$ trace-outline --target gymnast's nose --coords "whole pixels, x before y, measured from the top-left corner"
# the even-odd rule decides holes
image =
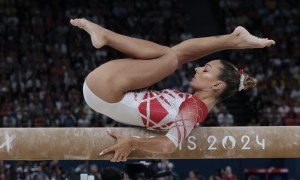
[[[195,70],[196,74],[197,73],[200,71],[201,67],[196,67]]]

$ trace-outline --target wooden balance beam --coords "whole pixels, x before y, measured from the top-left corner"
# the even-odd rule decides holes
[[[152,154],[136,150],[130,155],[128,159],[188,159],[217,158],[291,158],[300,157],[300,127],[288,127],[290,126],[280,127],[201,127],[194,129],[190,135],[185,140],[175,153],[164,155],[160,155]],[[106,128],[0,128],[0,159],[3,160],[108,160],[112,158],[113,153],[108,154],[103,156],[99,156],[99,152],[105,148],[115,144],[116,140],[106,133]],[[137,136],[149,138],[164,133],[155,131],[151,131],[139,128],[113,128],[120,131],[127,136]]]

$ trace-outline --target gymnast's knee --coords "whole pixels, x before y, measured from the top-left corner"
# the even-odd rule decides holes
[[[170,48],[176,56],[178,62],[178,66],[180,66],[185,63],[186,63],[186,59],[187,59],[186,55],[180,50],[179,50],[177,46],[172,47]]]
[[[173,48],[168,48],[167,54],[166,55],[170,61],[170,67],[172,67],[176,69],[177,69],[180,64],[178,56],[175,51],[176,50],[171,49]]]

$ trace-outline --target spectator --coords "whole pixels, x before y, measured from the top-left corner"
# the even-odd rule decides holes
[[[205,178],[201,175],[200,171],[196,170],[190,170],[188,174],[188,177],[184,180],[204,180]]]
[[[294,113],[291,109],[283,118],[285,122],[286,125],[289,126],[294,126],[299,125],[298,122],[299,124],[298,119],[296,113]]]
[[[237,180],[237,177],[234,175],[230,166],[227,166],[225,169],[225,173],[222,177],[222,180]]]
[[[89,175],[93,175],[95,178],[95,180],[101,180],[101,175],[98,171],[98,166],[96,164],[92,164],[90,167],[90,170]]]
[[[89,117],[84,117],[83,113],[80,113],[78,116],[78,127],[87,127],[91,125],[89,124],[91,124],[89,119],[87,118]]]
[[[295,104],[293,108],[293,112],[296,113],[298,119],[300,119],[300,101],[295,101]]]
[[[37,166],[33,171],[34,171],[33,178],[33,179],[44,180],[50,180],[48,176],[45,172],[46,167],[47,168],[46,164],[43,163],[45,162],[40,162]]]
[[[101,179],[104,180],[121,180],[123,177],[122,172],[118,169],[114,167],[108,167],[101,170]]]
[[[217,118],[218,120],[219,125],[222,126],[233,126],[234,122],[234,120],[233,115],[229,113],[227,109],[224,109],[226,110],[222,110],[224,111],[220,113]]]
[[[271,107],[271,113],[268,114],[268,118],[269,118],[270,125],[275,126],[280,126],[284,125],[284,122],[279,112],[277,107],[275,105]]]
[[[265,115],[260,117],[260,121],[259,125],[262,126],[269,126],[270,124],[269,118]]]
[[[257,123],[255,118],[251,118],[250,123],[249,121],[248,126],[258,126],[260,124]]]
[[[6,179],[5,172],[4,174],[5,168],[5,166],[4,161],[0,160],[0,180],[2,180]]]
[[[174,164],[167,159],[162,159],[161,161],[157,163],[157,167],[159,172],[162,173],[170,173],[169,177],[168,175],[166,175],[162,177],[160,178],[164,180],[164,179],[168,180],[174,179],[174,176],[176,176],[176,174],[173,170],[174,168]]]
[[[293,89],[290,95],[291,98],[296,100],[299,101],[300,101],[300,84],[298,81],[297,87],[296,85],[295,89]]]
[[[87,174],[89,169],[88,168],[88,163],[90,162],[86,161],[82,161],[80,165],[79,165],[75,168],[75,172],[79,173],[83,173]]]
[[[209,177],[209,180],[222,180],[219,176],[213,175]]]
[[[164,159],[160,161],[160,163],[159,161],[157,165],[160,170],[163,171],[173,171],[174,167],[174,164],[167,159]]]
[[[217,173],[215,175],[211,175],[209,178],[209,180],[221,180],[224,172],[223,173],[223,169],[217,169]]]
[[[54,160],[50,163],[49,171],[48,174],[50,179],[53,180],[51,179],[58,180],[63,180],[66,175],[65,176],[63,168],[58,164],[58,161]]]
[[[65,114],[61,114],[61,120],[60,118],[61,124],[65,127],[72,127],[76,126],[76,119],[74,115],[68,110],[64,110],[67,112]]]
[[[283,117],[289,112],[291,108],[287,105],[286,101],[282,101],[282,102],[278,108],[278,112],[279,112],[281,117]]]

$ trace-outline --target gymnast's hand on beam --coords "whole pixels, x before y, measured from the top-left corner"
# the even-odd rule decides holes
[[[117,139],[117,143],[114,145],[110,147],[105,149],[99,154],[100,156],[110,152],[113,151],[115,152],[114,156],[111,160],[111,162],[115,162],[126,161],[128,156],[134,149],[132,146],[131,139],[131,137],[127,137],[123,135],[118,131],[114,130],[110,130],[108,129],[107,131],[109,134]]]

